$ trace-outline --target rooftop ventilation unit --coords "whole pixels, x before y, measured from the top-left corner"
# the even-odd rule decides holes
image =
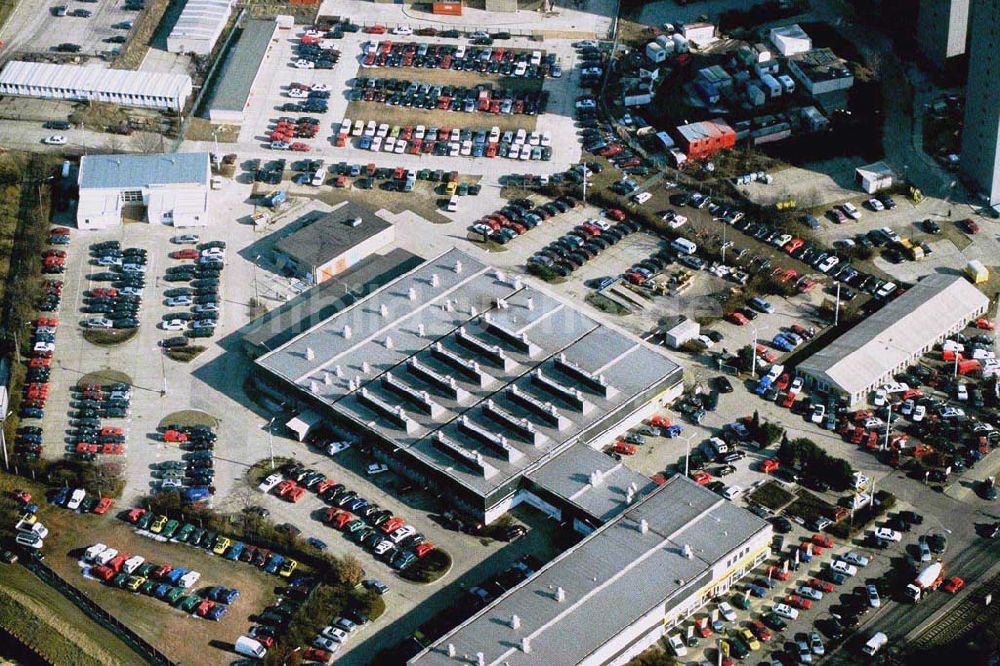
[[[467,377],[479,386],[482,387],[486,386],[492,378],[491,376],[481,371],[478,363],[460,356],[444,348],[440,342],[435,342],[431,348],[431,355]]]
[[[361,387],[359,394],[359,400],[374,411],[389,419],[392,423],[409,433],[416,429],[418,424],[410,418],[402,407],[391,405],[380,398],[364,387]]]
[[[408,400],[416,406],[420,411],[429,415],[433,418],[437,418],[444,411],[443,407],[430,398],[429,394],[425,391],[419,391],[396,379],[391,372],[386,372],[383,376],[381,382],[383,387]]]
[[[528,419],[516,417],[511,413],[498,406],[493,400],[487,399],[483,404],[482,409],[488,416],[502,424],[517,433],[520,438],[535,446],[539,446],[543,442],[545,438]]]
[[[585,370],[578,365],[568,360],[564,353],[560,353],[555,362],[556,369],[572,378],[591,391],[600,395],[605,398],[609,398],[617,393],[616,389],[610,385],[602,375],[595,375]]]
[[[590,405],[584,400],[583,395],[578,389],[570,388],[544,375],[539,368],[532,373],[532,379],[534,383],[565,401],[577,411],[583,413],[587,411]]]
[[[501,324],[495,321],[488,313],[484,313],[480,320],[484,324],[487,331],[505,342],[517,350],[530,356],[538,349],[530,343],[526,334],[516,332]]]
[[[522,453],[507,443],[507,438],[498,433],[492,432],[471,421],[465,414],[459,418],[459,429],[469,435],[491,448],[509,463],[513,463],[523,457]]]
[[[507,390],[507,396],[512,400],[535,414],[551,427],[561,430],[568,425],[568,420],[561,416],[556,407],[551,402],[543,402],[524,392],[515,385],[511,385]]]
[[[488,479],[495,475],[498,470],[485,462],[481,454],[473,452],[459,444],[439,430],[434,433],[433,439],[435,446],[463,465],[479,474],[484,478]]]
[[[454,378],[445,376],[424,365],[415,358],[411,358],[407,363],[407,371],[427,383],[433,386],[450,398],[458,402],[460,402],[468,396],[468,392],[458,386]]]
[[[508,357],[500,347],[495,345],[490,345],[472,336],[466,331],[464,327],[459,327],[456,333],[456,340],[465,347],[482,356],[489,360],[492,364],[502,368],[505,372],[510,370],[516,365],[514,361]]]

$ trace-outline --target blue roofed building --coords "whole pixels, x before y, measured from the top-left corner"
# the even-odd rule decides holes
[[[179,227],[202,226],[208,224],[208,194],[210,187],[211,171],[208,152],[137,155],[88,155],[81,158],[78,181],[79,195],[76,217],[79,229],[103,229],[121,224],[123,215],[153,223]]]

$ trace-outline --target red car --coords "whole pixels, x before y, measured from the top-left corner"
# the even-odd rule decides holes
[[[206,617],[209,612],[215,605],[214,601],[208,600],[202,600],[196,608],[196,612],[199,617]]]
[[[616,221],[623,221],[625,218],[625,214],[620,210],[616,208],[611,208],[604,211],[605,215],[609,218]]]
[[[113,499],[106,497],[102,497],[96,506],[93,511],[95,514],[102,515],[106,513],[113,505]]]
[[[298,502],[306,493],[306,488],[296,485],[290,490],[288,492],[285,496],[286,499],[291,502],[294,503]]]
[[[199,251],[193,248],[187,248],[181,250],[175,251],[170,253],[169,257],[176,259],[197,259],[199,256]]]
[[[172,429],[168,429],[164,434],[164,441],[168,442],[181,443],[189,441],[186,433]]]
[[[331,522],[336,529],[342,530],[350,521],[354,520],[354,516],[348,512],[341,511],[336,514]]]
[[[432,543],[426,542],[422,542],[415,547],[413,552],[418,558],[423,557],[428,553],[435,549],[435,547]]]
[[[712,477],[706,472],[702,471],[696,471],[691,474],[691,478],[699,485],[704,486],[710,482]]]
[[[727,314],[726,319],[732,323],[741,326],[747,325],[750,321],[741,313],[735,311]]]
[[[970,219],[964,219],[958,223],[961,228],[968,234],[977,234],[979,230],[977,223]]]
[[[783,582],[787,582],[790,577],[790,573],[777,566],[771,566],[768,571],[768,578],[774,579]]]
[[[996,329],[996,323],[985,318],[980,318],[975,321],[975,327],[982,330],[989,330],[991,331]]]
[[[146,513],[146,509],[142,508],[133,508],[128,512],[127,517],[128,522],[134,524],[138,522]]]
[[[660,415],[654,415],[650,420],[650,424],[655,427],[662,428],[668,428],[672,425],[671,421],[668,417]]]
[[[315,647],[308,647],[303,653],[303,660],[309,662],[316,662],[324,664],[329,664],[333,657],[332,653],[326,651]],[[260,641],[260,637],[256,640]]]
[[[405,525],[405,520],[399,517],[392,517],[382,525],[380,529],[385,533],[388,534]]]
[[[944,582],[942,589],[946,592],[953,594],[957,593],[964,587],[965,583],[964,579],[957,577],[952,577]]]
[[[306,144],[301,142],[296,142],[289,145],[289,150],[297,152],[309,152],[311,147]]]
[[[814,545],[819,546],[825,548],[829,548],[833,547],[834,543],[832,538],[828,535],[817,533],[812,536],[812,541]]]
[[[778,390],[782,391],[786,391],[791,381],[790,374],[788,373],[784,373],[779,376],[779,378],[775,381],[774,385]]]
[[[808,582],[809,587],[819,590],[825,593],[832,593],[835,589],[833,584],[831,582],[820,580],[815,578],[811,578]]]
[[[754,633],[758,640],[766,642],[770,639],[772,635],[769,629],[759,621],[752,621],[749,625],[750,630]]]
[[[617,441],[610,449],[614,452],[623,455],[632,455],[636,453],[637,449],[635,445],[621,441]]]
[[[62,236],[70,234],[70,229],[65,227],[55,227],[57,228],[50,229],[48,233],[49,236]]]
[[[804,241],[798,238],[794,238],[784,245],[784,249],[787,253],[792,254],[804,244]]]
[[[377,24],[364,28],[364,32],[370,34],[385,34],[387,30],[385,26],[380,24]],[[387,42],[390,46],[391,48],[391,43]]]
[[[767,474],[775,472],[779,468],[780,464],[778,460],[774,459],[766,459],[761,462],[760,467],[761,471]]]
[[[809,610],[812,604],[811,600],[803,598],[795,594],[790,594],[785,597],[785,603],[795,608],[803,610]]]
[[[112,435],[123,435],[123,428],[117,427],[105,426],[100,430],[100,434],[105,436]]]

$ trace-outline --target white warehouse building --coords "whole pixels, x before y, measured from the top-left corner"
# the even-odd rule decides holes
[[[189,0],[186,4],[167,39],[167,51],[174,53],[194,53],[200,55],[207,55],[211,53],[231,14],[232,8],[229,0]]]
[[[188,75],[158,73],[153,77],[147,72],[111,69],[95,66],[88,66],[10,61],[0,73],[0,95],[5,95],[51,99],[103,102],[122,106],[182,111],[192,91],[192,82]]]
[[[906,292],[814,354],[798,366],[798,371],[813,387],[847,397],[851,405],[861,402],[874,390],[904,370],[921,356],[950,335],[962,330],[969,321],[984,314],[990,300],[961,276],[934,274],[923,278]]]
[[[170,225],[177,227],[204,226],[208,221],[208,196],[211,173],[208,153],[178,153],[174,154],[128,155],[90,155],[82,157],[79,172],[79,198],[76,216],[78,229],[104,229],[122,224],[122,214],[131,208],[138,209],[145,208],[145,220],[150,223]]]

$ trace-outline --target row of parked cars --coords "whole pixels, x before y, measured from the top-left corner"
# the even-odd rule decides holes
[[[393,67],[408,67],[462,71],[470,71],[500,75],[506,77],[531,78],[560,77],[563,71],[554,54],[545,54],[537,50],[532,51],[508,48],[405,42],[394,42],[389,40],[374,42],[370,41],[362,44],[361,68]]]
[[[297,561],[264,548],[245,544],[209,529],[198,527],[194,524],[172,519],[162,514],[158,515],[141,508],[129,510],[126,519],[139,530],[153,535],[158,538],[176,543],[185,543],[191,546],[200,548],[231,561],[237,561],[249,563],[266,572],[286,578],[290,577],[299,565]]]
[[[214,494],[213,482],[215,477],[214,462],[214,451],[217,435],[211,427],[203,425],[186,426],[179,424],[170,424],[158,434],[166,442],[179,445],[185,452],[182,456],[182,460],[172,460],[159,463],[155,473],[161,490],[179,489],[183,488],[188,489],[188,494],[204,494],[194,489],[206,490],[208,494]]]
[[[527,264],[541,266],[561,276],[567,276],[604,250],[616,243],[629,234],[639,231],[641,227],[638,222],[625,218],[624,214],[616,209],[607,209],[604,217],[613,220],[618,219],[617,224],[612,225],[606,220],[594,218],[574,229],[551,243],[528,259]]]
[[[316,471],[297,463],[290,463],[279,473],[272,474],[258,486],[263,493],[273,491],[291,501],[296,501],[309,489],[332,506],[323,515],[323,522],[343,532],[356,543],[370,549],[373,554],[397,570],[402,570],[435,549],[422,534],[391,511],[360,497],[358,493]],[[389,589],[376,581],[369,585],[381,594]]]
[[[485,128],[461,128],[413,126],[395,126],[370,120],[366,124],[360,120],[354,121],[353,129],[346,119],[341,125],[336,145],[346,144],[347,136],[359,136],[357,147],[363,150],[391,152],[398,154],[432,154],[436,156],[506,158],[524,161],[531,160],[550,160],[552,155],[551,135],[547,132],[528,132],[524,129],[501,131],[499,127]]]
[[[87,574],[104,582],[110,586],[159,599],[186,613],[209,620],[220,621],[239,597],[239,590],[220,586],[205,587],[195,592],[189,591],[202,578],[199,572],[169,565],[158,565],[148,561],[142,555],[132,555],[101,543],[97,543],[87,548],[82,561],[89,565],[86,570]]]
[[[73,430],[73,452],[78,460],[93,461],[99,455],[126,455],[126,438],[123,427],[104,425],[103,419],[114,419],[125,418],[129,415],[132,394],[130,386],[126,383],[117,382],[108,384],[90,384],[78,385],[71,388],[70,410],[71,426]]]
[[[96,315],[82,320],[81,327],[94,329],[128,329],[137,328],[140,324],[138,315],[142,301],[142,291],[145,285],[145,275],[147,268],[147,250],[136,247],[121,248],[119,241],[108,241],[92,244],[90,248],[90,263],[114,272],[116,285],[96,287],[85,292],[84,304],[81,311],[87,314]]]
[[[499,114],[513,114],[536,115],[545,112],[549,94],[545,91],[517,91],[507,88],[494,88],[486,83],[471,87],[443,85],[396,79],[356,77],[348,94],[349,100],[423,109],[471,113],[476,112]]]
[[[179,245],[197,245],[174,251],[170,254],[171,258],[190,262],[166,268],[165,279],[169,282],[187,282],[186,286],[171,287],[164,290],[164,305],[171,308],[186,307],[186,311],[173,310],[165,314],[159,326],[164,330],[174,332],[183,332],[183,337],[168,338],[159,344],[166,349],[187,346],[191,338],[211,337],[215,332],[221,312],[220,282],[226,254],[226,244],[223,240],[200,243],[200,237],[191,233],[173,237],[172,242]]]
[[[334,45],[332,40],[322,36],[318,36],[314,31],[307,31],[295,46],[292,55],[292,65],[298,69],[333,69],[341,57],[341,53]]]
[[[494,242],[504,244],[534,228],[540,223],[579,206],[581,202],[570,196],[565,196],[551,202],[537,205],[530,198],[520,198],[512,200],[500,210],[484,216],[471,226],[471,230]]]

